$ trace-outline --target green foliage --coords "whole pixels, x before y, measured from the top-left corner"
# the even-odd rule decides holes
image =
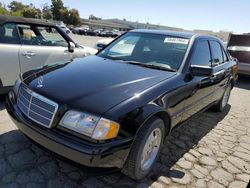
[[[101,20],[101,18],[97,17],[92,14],[89,16],[89,19],[96,20]]]
[[[69,10],[68,24],[73,25],[79,25],[81,21],[80,18],[78,10],[74,9],[70,9],[72,10]]]
[[[22,15],[23,17],[32,18],[41,18],[41,13],[40,9],[37,9],[33,7],[28,7],[30,8],[26,8],[22,11]]]
[[[0,3],[0,15],[4,15],[9,14],[9,12],[4,5],[5,4]]]
[[[23,12],[18,11],[16,12],[10,12],[10,15],[13,16],[19,16],[17,17],[23,16],[22,13]]]
[[[69,9],[65,7],[62,1],[63,0],[51,0],[51,6],[47,5],[49,4],[44,4],[42,10],[39,9],[35,7],[32,3],[28,5],[23,4],[22,2],[14,1],[10,2],[8,6],[8,10],[1,2],[0,5],[0,14],[5,14],[15,16],[21,16],[29,18],[41,18],[49,20],[52,19],[60,21],[62,21],[67,24],[72,25],[78,25],[80,22],[80,18],[78,10],[74,9]]]
[[[20,12],[24,9],[28,7],[27,5],[23,5],[21,2],[13,1],[8,5],[8,9],[9,8],[11,12]]]
[[[57,20],[61,20],[63,21],[64,16],[65,18],[66,12],[66,8],[65,8],[63,3],[62,0],[51,0],[52,6],[51,4],[51,9],[53,16],[54,19]]]
[[[50,6],[48,4],[44,4],[43,8],[42,9],[42,17],[45,19],[49,20],[53,18],[53,16]]]
[[[80,18],[78,10],[74,9],[69,9],[65,7],[62,1],[63,0],[51,0],[52,4],[51,7],[51,11],[54,19],[56,20],[60,20],[67,24],[72,25],[78,25],[80,22]]]

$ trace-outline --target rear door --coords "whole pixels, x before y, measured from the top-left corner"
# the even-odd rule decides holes
[[[20,73],[19,58],[18,56],[20,48],[21,47],[20,40],[16,26],[16,25],[17,24],[9,23],[2,26],[0,26],[0,87],[13,86],[15,81],[19,74]]]
[[[60,61],[65,61],[69,60],[73,58],[73,53],[68,52],[68,43],[63,37],[57,30],[56,28],[52,27],[33,25],[18,25],[21,37],[22,46],[19,53],[21,72],[23,72],[42,66]]]
[[[214,100],[218,100],[221,99],[222,96],[229,81],[231,74],[232,70],[230,69],[232,68],[228,58],[223,47],[222,46],[218,41],[212,40],[210,42],[209,40],[212,56],[212,58],[213,74],[211,78],[211,79],[214,83],[215,87],[214,90],[215,90],[214,95]]]

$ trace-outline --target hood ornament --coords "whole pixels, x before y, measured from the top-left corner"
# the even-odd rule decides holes
[[[44,87],[43,86],[43,76],[40,76],[38,79],[37,87],[40,88]]]

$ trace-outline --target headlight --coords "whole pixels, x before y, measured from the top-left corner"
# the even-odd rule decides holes
[[[117,136],[119,129],[119,124],[110,120],[103,118],[98,117],[87,113],[83,113],[75,111],[68,111],[64,116],[61,121],[59,125],[69,129],[70,129],[81,134],[83,134],[97,140],[104,140],[114,138]]]
[[[13,89],[15,94],[17,95],[18,93],[19,88],[21,84],[21,80],[19,76],[15,83]]]

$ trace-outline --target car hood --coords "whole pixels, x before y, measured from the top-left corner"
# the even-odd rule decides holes
[[[51,65],[38,69],[30,71],[24,74],[23,75],[23,82],[32,90],[62,105],[66,105],[70,108],[77,110],[86,111],[97,114],[102,114],[123,101],[138,94],[160,82],[173,76],[176,73],[142,67],[135,65],[127,64],[122,62],[106,59],[96,56],[87,56],[89,57],[75,59],[70,62]],[[37,86],[40,84],[42,87]]]

